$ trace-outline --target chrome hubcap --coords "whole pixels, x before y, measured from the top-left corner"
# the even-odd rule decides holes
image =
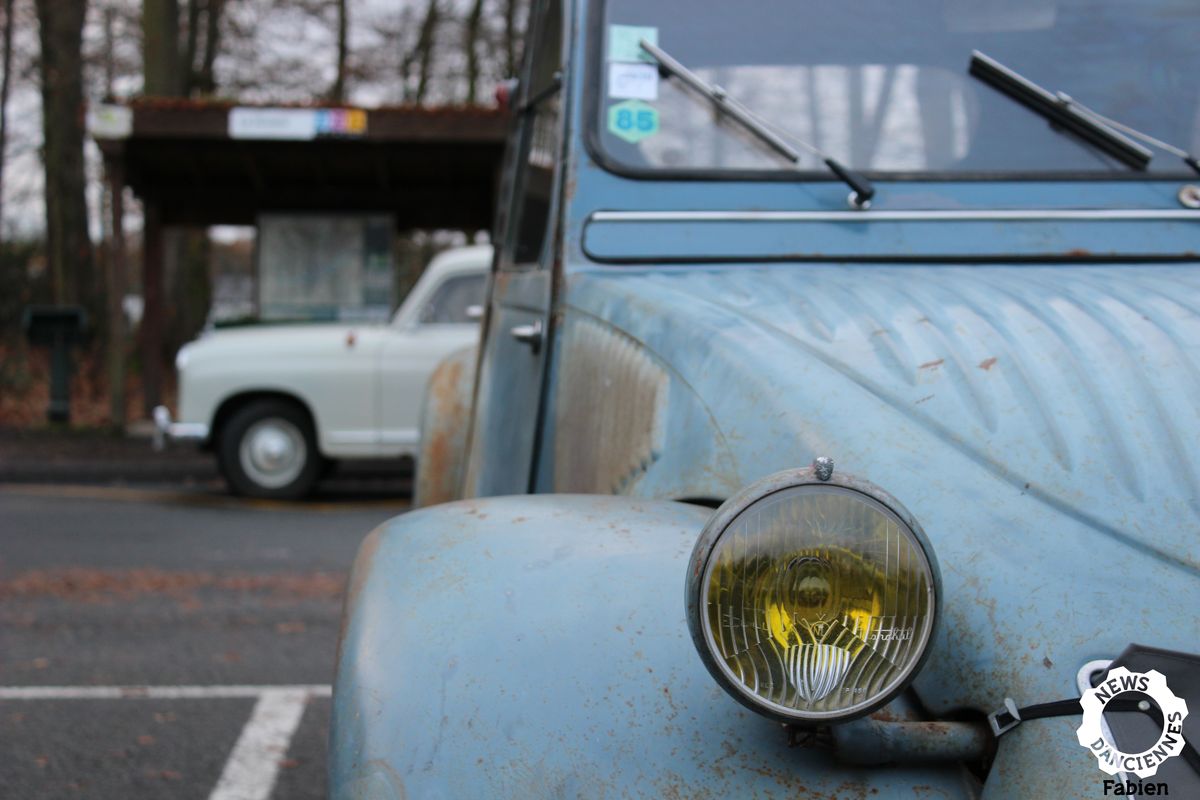
[[[267,488],[280,488],[289,484],[299,476],[307,459],[307,446],[303,435],[296,425],[287,420],[279,418],[267,418],[254,423],[243,436],[239,449],[240,464],[247,476],[256,483]]]

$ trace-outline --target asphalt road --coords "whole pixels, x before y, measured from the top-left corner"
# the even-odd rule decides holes
[[[0,484],[0,798],[58,798],[231,800],[235,797],[323,798],[329,700],[325,693],[331,680],[343,588],[358,543],[374,526],[405,509],[406,500],[344,491],[302,504],[247,503],[223,496],[217,488],[183,490]],[[150,697],[111,696],[119,686],[153,686]],[[263,696],[263,687],[302,687]]]

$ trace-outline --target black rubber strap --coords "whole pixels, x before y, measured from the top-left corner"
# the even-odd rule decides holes
[[[1034,719],[1081,715],[1082,709],[1079,698],[1032,705],[1018,709],[1019,718],[1022,722]],[[1129,699],[1114,699],[1105,704],[1105,712],[1137,712],[1145,714],[1161,727],[1164,723],[1160,710],[1152,705],[1146,710],[1138,706],[1141,701]],[[1184,743],[1181,755],[1184,760],[1200,775],[1200,754],[1181,733],[1180,736]]]

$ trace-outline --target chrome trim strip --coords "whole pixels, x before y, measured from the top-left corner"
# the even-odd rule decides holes
[[[168,434],[172,439],[181,440],[202,441],[207,439],[209,434],[209,425],[202,423],[191,423],[177,422],[172,424],[168,430]]]
[[[371,429],[369,430],[352,430],[334,431],[327,433],[325,438],[330,444],[345,445],[360,445],[365,444],[374,445],[379,443],[380,439],[378,430]]]
[[[420,433],[418,428],[405,428],[387,431],[383,431],[379,434],[380,442],[385,445],[415,445],[419,443],[420,439]]]
[[[1173,209],[988,209],[984,210],[904,210],[860,211],[594,211],[589,217],[588,222],[839,222],[862,223],[866,222],[929,221],[957,222],[970,221],[1018,221],[1041,222],[1074,221],[1173,221],[1200,222],[1200,211]]]

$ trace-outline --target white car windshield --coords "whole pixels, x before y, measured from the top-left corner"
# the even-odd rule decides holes
[[[455,323],[468,323],[478,321],[471,318],[468,309],[472,306],[478,306],[483,303],[486,277],[484,273],[460,275],[449,277],[440,284],[422,308],[419,319],[422,324]]]

